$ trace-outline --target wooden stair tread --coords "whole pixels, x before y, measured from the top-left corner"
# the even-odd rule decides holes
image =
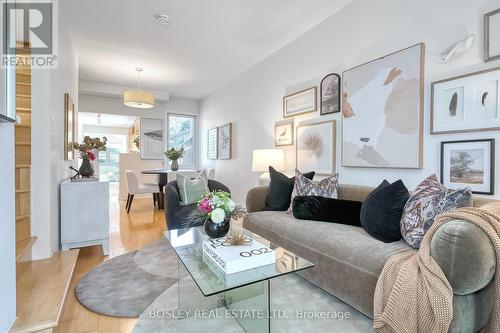
[[[31,145],[31,142],[27,141],[19,141],[14,143],[16,144],[14,145],[21,145],[26,146]]]
[[[71,250],[63,252],[56,252],[51,258],[42,260],[29,262],[29,266],[17,280],[17,319],[8,333],[21,333],[36,332],[46,330],[56,327],[59,323],[64,303],[74,271],[79,252],[79,250]]]
[[[22,240],[16,241],[16,261],[17,261],[25,254],[27,250],[31,249],[31,248],[33,244],[37,239],[37,237],[31,237]]]
[[[22,215],[16,215],[16,221],[21,220],[27,218],[31,217],[30,216],[30,214],[26,214]]]
[[[31,86],[31,83],[21,82],[17,81],[19,82],[16,82],[16,85],[27,86]]]
[[[28,164],[19,164],[15,165],[15,168],[28,168],[32,167]]]

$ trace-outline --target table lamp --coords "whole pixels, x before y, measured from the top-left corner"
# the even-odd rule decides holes
[[[284,151],[280,149],[258,149],[253,151],[252,172],[263,172],[259,178],[259,185],[266,185],[270,182],[269,166],[273,167],[279,171],[285,171],[285,164]]]

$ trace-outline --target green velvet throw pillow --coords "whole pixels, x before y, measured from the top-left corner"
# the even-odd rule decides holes
[[[203,196],[209,192],[208,183],[208,177],[206,171],[204,171],[196,178],[192,179],[177,172],[177,183],[179,190],[179,194],[181,202],[181,205],[187,205],[197,203]]]

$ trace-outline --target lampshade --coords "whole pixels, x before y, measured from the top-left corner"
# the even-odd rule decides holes
[[[153,108],[155,101],[155,96],[152,94],[145,91],[129,91],[124,91],[124,104],[131,107],[138,108]]]
[[[259,149],[257,150],[253,150],[252,171],[255,172],[267,172],[269,166],[273,166],[276,170],[283,171],[285,170],[285,164],[284,151],[280,149]]]

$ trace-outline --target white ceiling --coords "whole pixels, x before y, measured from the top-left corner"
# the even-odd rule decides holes
[[[250,67],[293,40],[343,7],[352,0],[104,0],[65,0],[64,15],[68,15],[76,43],[80,67],[80,79],[130,86],[137,85],[136,65],[145,68],[142,75],[144,88],[168,92],[179,97],[200,98],[210,93]],[[154,18],[154,14],[168,14],[172,21],[170,26],[162,26]]]
[[[126,116],[110,114],[100,113],[94,113],[78,112],[78,122],[83,125],[104,126],[111,127],[130,128],[137,119],[137,117]]]

